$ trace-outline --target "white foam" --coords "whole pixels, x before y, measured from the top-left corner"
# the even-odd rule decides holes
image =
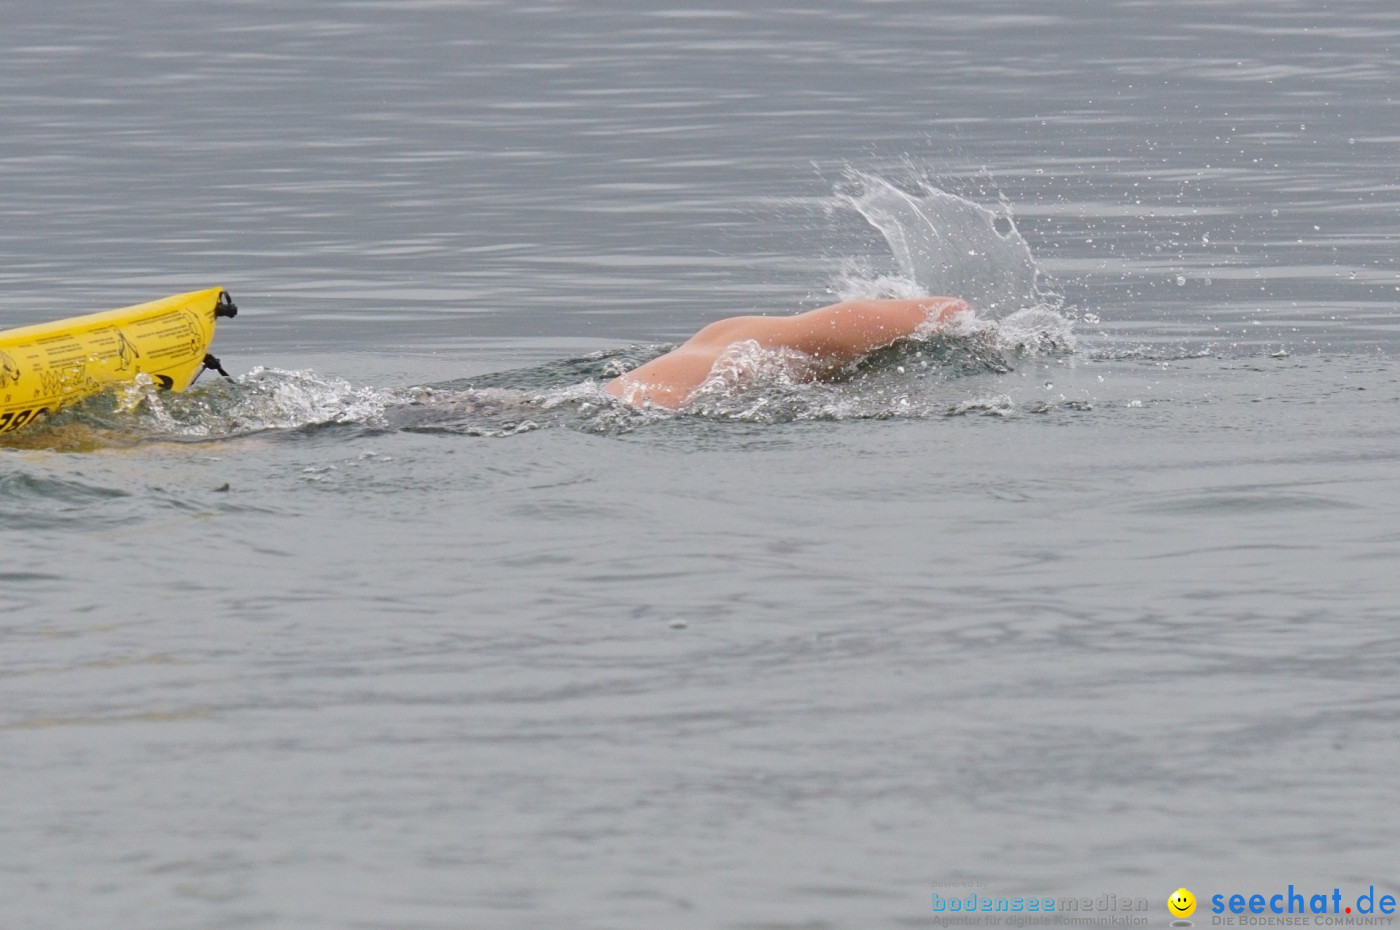
[[[980,414],[1001,417],[1011,417],[1016,415],[1014,403],[1008,395],[1002,394],[981,395],[970,398],[956,404],[947,411],[948,415],[959,416],[973,414]]]
[[[369,388],[357,388],[340,379],[323,377],[311,371],[287,371],[258,367],[230,383],[220,382],[182,394],[166,394],[139,382],[127,389],[122,404],[141,413],[145,428],[158,435],[194,438],[210,438],[244,434],[271,429],[290,429],[323,424],[369,424],[379,420],[387,406],[398,400],[392,393]]]

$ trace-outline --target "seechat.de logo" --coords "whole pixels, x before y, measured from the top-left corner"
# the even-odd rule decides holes
[[[1280,891],[1271,895],[1264,892],[1250,893],[1245,892],[1216,894],[1211,897],[1211,913],[1218,915],[1228,913],[1234,915],[1353,915],[1353,908],[1357,917],[1366,917],[1377,914],[1389,916],[1396,914],[1397,900],[1394,895],[1383,893],[1378,896],[1374,884],[1354,899],[1354,904],[1336,887],[1330,894],[1299,891],[1290,883],[1286,892]],[[1333,922],[1317,920],[1317,923],[1325,925]]]

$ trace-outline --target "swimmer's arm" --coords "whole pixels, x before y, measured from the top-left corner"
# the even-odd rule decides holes
[[[805,353],[829,367],[839,367],[858,360],[871,352],[913,335],[926,323],[942,324],[956,314],[970,311],[970,306],[960,299],[943,297],[909,299],[848,301],[779,320],[787,330],[781,343]]]
[[[724,319],[703,327],[677,351],[723,349],[741,340],[754,340],[766,348],[790,348],[824,361],[844,364],[912,335],[925,323],[942,324],[957,313],[971,311],[969,305],[960,299],[944,297],[928,297],[913,299],[880,299],[847,301],[788,317],[743,316]]]

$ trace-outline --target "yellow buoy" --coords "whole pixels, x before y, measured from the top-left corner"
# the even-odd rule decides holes
[[[13,430],[114,385],[131,382],[144,373],[161,389],[183,391],[204,370],[206,363],[217,369],[218,361],[207,355],[218,317],[234,317],[238,311],[223,288],[211,288],[125,308],[41,324],[0,331],[0,433]]]

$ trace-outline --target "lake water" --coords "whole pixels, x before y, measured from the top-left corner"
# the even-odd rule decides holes
[[[1400,322],[1400,8],[1377,2],[1151,3],[853,2],[802,5],[587,2],[13,2],[0,16],[0,326],[22,325],[222,284],[241,306],[213,347],[235,378],[176,397],[99,398],[0,443],[0,926],[20,928],[855,928],[943,926],[930,896],[1089,898],[1093,914],[1167,924],[1172,889],[1192,888],[1206,926],[1212,894],[1400,892]],[[790,313],[849,296],[949,290],[979,289],[978,324],[885,354],[837,385],[791,385],[770,371],[673,416],[609,405],[597,385],[723,315]]]

